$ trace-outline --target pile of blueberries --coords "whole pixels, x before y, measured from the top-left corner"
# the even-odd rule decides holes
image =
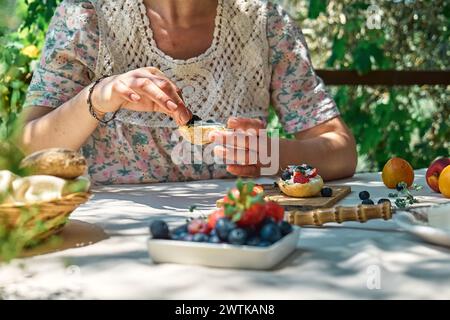
[[[366,205],[374,205],[374,201],[371,199],[370,198],[370,193],[367,191],[361,191],[359,194],[359,198],[362,200],[361,204]],[[386,202],[390,203],[392,202],[388,199],[386,198],[382,198],[376,203],[381,204]]]
[[[277,222],[271,218],[267,218],[257,227],[253,227],[243,228],[238,226],[228,218],[222,218],[217,221],[214,229],[208,231],[207,227],[203,232],[200,228],[197,233],[192,233],[192,228],[189,227],[189,222],[170,231],[166,222],[161,220],[155,220],[150,225],[150,233],[154,239],[167,239],[183,241],[211,243],[215,244],[226,243],[236,245],[246,245],[260,247],[267,247],[278,241],[288,234],[292,232],[292,225],[285,221]]]

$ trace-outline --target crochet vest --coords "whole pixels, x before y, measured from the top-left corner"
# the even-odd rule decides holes
[[[138,68],[151,66],[159,69],[182,90],[184,100],[193,113],[205,120],[212,119],[225,123],[230,116],[251,117],[266,117],[270,100],[270,90],[271,69],[269,58],[269,48],[266,31],[267,20],[266,5],[263,0],[218,0],[218,4],[213,41],[211,47],[201,55],[187,60],[174,59],[165,54],[157,47],[143,0],[95,0],[91,2],[96,6],[100,33],[100,47],[95,74],[96,78],[106,75],[120,74]],[[174,127],[175,123],[165,114],[120,110],[116,119],[126,123],[150,127]]]

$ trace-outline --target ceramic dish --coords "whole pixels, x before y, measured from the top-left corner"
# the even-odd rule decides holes
[[[170,263],[200,265],[212,267],[246,269],[265,270],[273,268],[289,255],[296,249],[299,237],[300,227],[294,227],[292,232],[284,237],[279,241],[268,247],[239,246],[227,244],[219,244],[199,243],[182,241],[150,239],[148,241],[148,249],[151,259],[156,263]]]

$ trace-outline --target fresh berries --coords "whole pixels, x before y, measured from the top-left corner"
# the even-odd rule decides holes
[[[196,233],[198,234],[193,235],[193,241],[196,242],[206,242],[210,239],[209,238],[206,234],[200,233]]]
[[[220,238],[216,235],[212,235],[214,236],[210,236],[208,240],[209,243],[213,243],[216,244],[221,243],[221,242]]]
[[[406,187],[407,189],[407,184],[403,182],[401,182],[396,185],[396,190],[400,192],[404,190]]]
[[[247,240],[246,245],[253,246],[257,246],[259,245],[261,241],[259,237],[257,236],[252,236],[254,237],[249,237]]]
[[[361,204],[366,205],[374,205],[374,204],[373,200],[369,199],[364,199]]]
[[[282,206],[275,202],[271,201],[265,203],[264,208],[266,218],[267,217],[272,218],[277,222],[282,221],[284,218],[284,209]]]
[[[232,230],[236,228],[236,224],[234,223],[230,220],[226,218],[222,218],[217,221],[216,228],[217,235],[221,241],[227,241],[228,239],[229,234]]]
[[[249,209],[245,210],[240,219],[236,222],[238,226],[243,226],[241,227],[256,225],[260,223],[265,217],[266,213],[265,212],[265,205],[258,203],[254,203]]]
[[[332,193],[332,189],[328,187],[325,187],[321,189],[321,196],[324,197],[331,197],[333,192]]]
[[[282,236],[284,236],[292,232],[293,229],[291,224],[286,221],[281,221],[279,224],[279,228]]]
[[[153,238],[156,239],[169,239],[170,235],[168,226],[166,222],[161,220],[156,220],[151,223],[149,228]]]
[[[178,235],[184,233],[188,233],[188,229],[187,228],[188,224],[184,224],[180,226],[174,229],[173,229],[171,233],[174,235]]]
[[[208,224],[205,220],[201,219],[193,219],[188,225],[187,229],[190,234],[198,234],[196,233],[208,234],[211,230],[210,226]]]
[[[380,198],[382,199],[379,199],[377,203],[379,204],[386,203],[386,202],[390,204],[391,204],[391,201],[389,199],[385,198]]]
[[[308,169],[306,176],[310,178],[316,177],[318,175],[318,171],[317,168],[313,168],[309,170]]]
[[[229,193],[228,202],[223,207],[215,211],[207,218],[191,218],[187,219],[187,223],[176,228],[170,232],[166,223],[161,220],[154,221],[150,226],[150,230],[154,239],[169,239],[181,241],[187,241],[212,244],[227,243],[235,245],[247,245],[257,247],[266,247],[292,232],[292,227],[288,222],[283,221],[284,215],[284,208],[275,202],[266,202],[262,193],[262,187],[251,183],[246,184],[241,181],[237,183],[237,188]],[[304,177],[300,172],[298,175]]]
[[[295,183],[299,183],[304,184],[309,182],[310,180],[309,178],[301,174],[297,175],[294,175],[294,177],[293,182]]]
[[[290,180],[292,176],[292,173],[290,171],[286,170],[282,173],[281,178],[284,181]]]
[[[281,239],[282,235],[280,229],[277,224],[272,223],[268,223],[261,228],[260,234],[260,238],[263,240],[273,243]]]
[[[224,210],[223,208],[220,208],[208,216],[208,225],[211,230],[213,230],[216,226],[217,221],[221,218],[225,217]]]
[[[247,237],[247,231],[241,228],[236,228],[231,231],[228,236],[228,241],[230,244],[239,245],[243,245],[246,243]]]
[[[361,191],[359,194],[359,198],[362,200],[366,200],[370,198],[370,193],[367,191]]]

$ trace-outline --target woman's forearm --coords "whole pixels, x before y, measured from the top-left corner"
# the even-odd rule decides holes
[[[353,175],[355,171],[357,162],[357,157],[354,137],[350,134],[338,132],[327,132],[315,137],[302,140],[294,140],[280,139],[280,165],[282,169],[289,165],[305,163],[309,164],[319,169],[320,174],[324,180],[331,180],[348,177]]]
[[[87,103],[88,92],[88,88],[85,88],[77,95],[59,107],[42,116],[35,118],[31,115],[32,119],[26,122],[21,139],[22,146],[25,152],[29,153],[43,149],[56,147],[77,150],[81,147],[98,125],[98,121],[93,118],[89,111]]]

